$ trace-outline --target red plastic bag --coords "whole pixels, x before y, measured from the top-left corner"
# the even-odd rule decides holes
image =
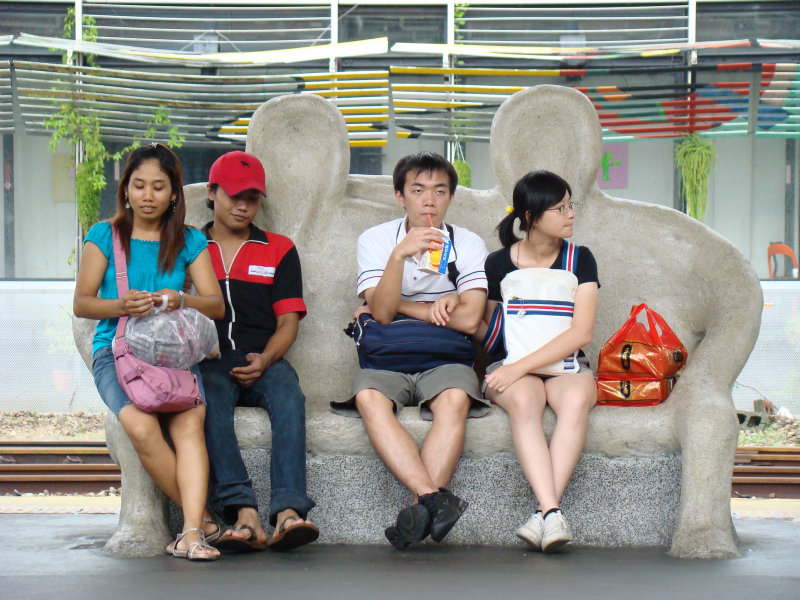
[[[686,348],[660,315],[645,304],[632,306],[630,318],[609,340],[600,350],[597,371],[599,379],[614,380],[630,379],[630,376],[645,376],[652,380],[663,380],[674,376],[684,367],[688,354]],[[638,316],[642,311],[646,311],[648,326],[638,321]]]
[[[675,378],[660,379],[636,378],[632,377],[628,379],[598,379],[597,384],[598,393],[597,400],[597,405],[626,406],[651,406],[659,404],[665,400],[674,386]]]

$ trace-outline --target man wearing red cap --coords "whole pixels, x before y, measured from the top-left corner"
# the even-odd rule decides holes
[[[305,517],[316,504],[306,495],[305,402],[295,371],[283,357],[296,338],[300,319],[305,316],[300,261],[295,245],[286,237],[259,229],[252,224],[266,192],[264,167],[255,156],[239,151],[223,154],[211,167],[208,185],[208,206],[214,210],[214,221],[204,227],[213,266],[223,291],[226,310],[224,319],[216,322],[222,357],[205,361],[200,366],[207,399],[205,431],[211,469],[212,507],[228,521],[236,523],[215,542],[218,548],[236,550],[287,550],[315,540],[319,530]],[[233,425],[234,408],[238,405],[264,407],[269,413],[272,431],[270,524],[276,527],[269,541],[259,519],[256,497],[241,456]]]

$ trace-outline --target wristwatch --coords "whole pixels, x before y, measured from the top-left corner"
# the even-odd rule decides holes
[[[182,290],[178,290],[178,292],[180,296],[180,303],[178,308],[181,309],[185,308],[184,307],[185,296],[183,291]]]

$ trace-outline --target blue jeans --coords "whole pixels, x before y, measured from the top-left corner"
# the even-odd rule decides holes
[[[229,375],[233,367],[248,365],[243,351],[233,350],[224,352],[221,358],[204,361],[199,365],[206,393],[205,437],[209,456],[212,491],[211,506],[230,521],[235,521],[238,508],[244,506],[257,508],[256,496],[242,459],[234,428],[234,410],[237,405],[265,408],[270,418],[272,432],[270,524],[275,525],[278,512],[291,508],[304,519],[315,504],[306,494],[305,402],[296,373],[288,362],[282,359],[271,365],[251,387],[243,388]]]

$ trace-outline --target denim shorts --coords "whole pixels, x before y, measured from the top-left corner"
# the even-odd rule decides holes
[[[92,371],[95,383],[102,400],[117,417],[122,408],[132,403],[118,383],[114,358],[111,345],[98,349],[93,358]],[[191,369],[197,378],[202,398],[206,398],[199,369],[195,366]]]

